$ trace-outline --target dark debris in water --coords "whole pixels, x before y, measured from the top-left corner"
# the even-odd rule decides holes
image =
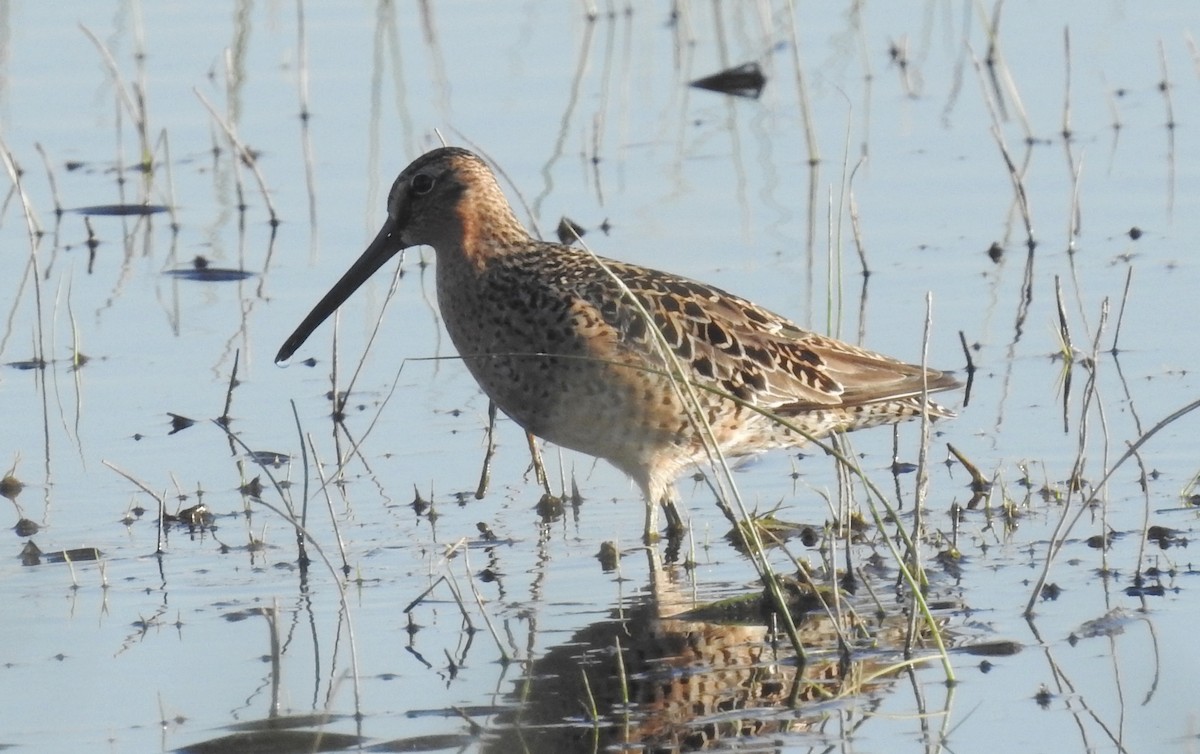
[[[92,216],[145,216],[167,212],[169,208],[163,205],[137,204],[109,204],[82,207],[69,210],[74,213]]]
[[[182,509],[176,514],[163,513],[163,524],[177,524],[188,527],[210,527],[216,519],[203,502],[190,507]]]
[[[257,273],[227,268],[185,269],[169,270],[163,274],[182,279],[200,282],[230,282],[243,280],[255,276]]]
[[[225,282],[238,281],[253,277],[256,273],[237,269],[212,267],[208,259],[202,256],[196,256],[192,261],[192,267],[167,270],[163,274],[182,279],[203,282]]]
[[[359,745],[364,740],[356,735],[317,731],[281,730],[262,730],[236,733],[192,744],[176,750],[179,754],[212,754],[234,752],[258,754],[288,754],[299,751],[312,752],[341,751]]]
[[[98,560],[102,554],[99,549],[92,547],[86,547],[55,551],[43,551],[31,540],[24,543],[20,555],[23,566],[36,566],[44,563],[49,564],[72,562],[72,563],[94,561]]]
[[[414,498],[410,505],[417,516],[422,516],[431,507],[431,503],[423,498],[419,489],[414,486]]]
[[[690,86],[733,96],[757,99],[765,86],[766,78],[757,62],[749,62],[690,82]]]
[[[23,490],[25,485],[10,473],[0,479],[0,496],[13,501]]]
[[[1136,585],[1126,588],[1125,592],[1127,596],[1134,597],[1162,597],[1166,595],[1168,590],[1164,585],[1158,583],[1146,585]]]
[[[171,418],[172,431],[168,434],[174,434],[195,425],[195,420],[189,418],[184,416],[168,412],[168,414]]]
[[[239,722],[228,725],[226,729],[232,731],[249,731],[282,730],[326,725],[331,722],[343,719],[346,716],[329,714],[297,714],[295,715],[285,715]],[[259,610],[257,614],[263,614],[263,610]]]
[[[963,653],[976,656],[993,657],[999,657],[1017,655],[1022,649],[1022,645],[1018,642],[1010,640],[994,640],[974,644],[970,644],[957,648]]]
[[[963,576],[963,557],[960,551],[954,548],[950,549],[939,551],[934,558],[935,562],[940,565],[946,574],[955,579],[961,579]]]
[[[1048,688],[1043,684],[1034,695],[1034,699],[1038,706],[1044,709],[1048,708],[1054,698],[1054,694],[1050,692]]]
[[[773,512],[752,517],[753,526],[757,529],[759,538],[765,547],[777,546],[796,538],[806,547],[813,547],[821,541],[823,531],[822,527],[787,521],[775,517]],[[742,521],[736,529],[731,529],[726,535],[726,539],[740,552],[747,552],[746,540],[749,533],[746,522]]]
[[[1174,547],[1186,547],[1188,544],[1188,540],[1180,531],[1163,526],[1157,525],[1153,525],[1148,528],[1146,532],[1146,539],[1158,545],[1161,549],[1165,550]],[[0,494],[4,494],[1,490]]]
[[[271,609],[263,607],[254,607],[242,610],[238,610],[223,614],[222,618],[228,622],[235,623],[258,617],[270,617]],[[230,730],[248,730],[263,729],[265,721],[251,721],[230,726]],[[284,728],[289,727],[301,727],[310,723],[293,724],[288,722],[289,718],[272,727]]]
[[[252,479],[239,487],[239,492],[245,496],[257,499],[261,499],[264,488],[258,475]]]
[[[603,571],[607,573],[614,571],[618,566],[620,558],[620,554],[618,549],[614,542],[607,540],[601,543],[597,556]]]
[[[35,358],[4,363],[6,366],[23,371],[42,370],[55,363],[68,363],[71,370],[78,369],[86,364],[91,358],[81,353],[77,352],[70,359],[54,360],[47,360],[40,358]]]
[[[536,511],[543,521],[548,522],[552,522],[560,520],[564,513],[564,507],[562,499],[547,493],[543,495],[536,505]]]
[[[450,750],[462,750],[468,748],[471,744],[476,742],[476,738],[466,734],[429,734],[391,740],[370,746],[370,750],[376,752],[416,752]]]
[[[42,359],[31,359],[25,360],[9,362],[5,365],[23,371],[38,370],[44,369],[49,363]]]
[[[249,454],[250,459],[256,463],[261,465],[279,468],[290,462],[290,455],[282,452],[274,451],[254,451]]]

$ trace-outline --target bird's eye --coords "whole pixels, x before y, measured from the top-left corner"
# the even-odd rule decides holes
[[[411,180],[411,187],[414,194],[421,195],[429,193],[432,189],[434,185],[434,179],[427,174],[423,173],[419,173]]]

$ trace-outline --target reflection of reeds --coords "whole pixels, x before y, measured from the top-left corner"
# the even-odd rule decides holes
[[[299,116],[301,131],[301,142],[311,230],[315,241],[317,224],[317,198],[314,154],[310,124],[311,113],[309,101],[309,60],[307,40],[307,29],[304,12],[304,3],[296,3],[297,21],[297,91],[299,103]]]
[[[1167,148],[1166,152],[1167,166],[1167,212],[1169,218],[1173,212],[1176,178],[1175,140],[1176,122],[1174,112],[1174,106],[1171,93],[1173,86],[1171,82],[1164,45],[1161,37],[1157,44],[1161,77],[1158,88],[1162,96],[1165,115],[1164,125],[1167,137]]]
[[[157,523],[158,527],[155,553],[159,555],[165,552],[165,537],[164,530],[166,515],[166,508],[165,497],[152,490],[146,483],[138,479],[105,459],[104,465],[108,467],[128,481],[132,483],[154,499],[157,505]]]
[[[1200,408],[1200,398],[1171,413],[1137,438],[1115,462],[1105,470],[1104,474],[1096,483],[1091,485],[1086,495],[1081,495],[1073,516],[1069,516],[1072,506],[1063,504],[1060,521],[1054,532],[1041,572],[1031,591],[1026,607],[1026,616],[1032,615],[1035,603],[1042,596],[1042,588],[1046,585],[1051,566],[1066,543],[1070,533],[1085,513],[1101,500],[1101,496],[1114,473],[1129,459],[1136,456],[1141,447],[1160,431],[1186,415]],[[1072,499],[1068,495],[1068,502]]]
[[[446,571],[402,610],[408,617],[411,625],[413,618],[413,610],[443,583],[448,587],[458,607],[463,619],[465,633],[469,637],[477,630],[473,624],[470,612],[467,608],[462,596],[462,590],[450,562],[461,553],[464,571],[479,610],[500,654],[501,663],[507,664],[512,660],[499,635],[484,604],[484,600],[470,567],[469,544],[465,538],[445,548],[441,557]]]
[[[264,176],[259,168],[256,154],[243,144],[237,134],[234,123],[230,120],[221,116],[210,102],[198,89],[194,89],[194,93],[208,111],[213,120],[222,130],[235,154],[236,158],[233,162],[236,176],[241,174],[236,170],[239,163],[249,168],[256,181],[261,196],[269,214],[269,223],[273,228],[279,226],[280,220],[276,211]],[[239,197],[241,192],[239,178]]]
[[[0,159],[11,181],[20,204],[28,235],[30,247],[27,279],[31,279],[34,291],[36,332],[34,343],[35,352],[33,356],[35,363],[43,365],[47,363],[45,348],[41,278],[38,259],[38,250],[42,233],[42,225],[38,222],[34,208],[22,181],[23,172],[19,167],[4,141],[0,137]],[[18,295],[14,297],[10,318],[16,312],[21,297]],[[0,355],[4,352],[8,335],[0,343]]]
[[[152,157],[152,150],[150,146],[148,116],[146,109],[146,99],[144,87],[139,84],[134,84],[134,92],[130,91],[110,50],[87,26],[79,25],[82,31],[98,50],[111,77],[118,96],[118,100],[123,110],[133,123],[138,136],[140,152],[137,169],[148,177],[153,174]]]

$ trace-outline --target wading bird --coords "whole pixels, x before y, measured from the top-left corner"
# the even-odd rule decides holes
[[[953,415],[923,396],[958,385],[948,374],[915,366],[801,328],[783,317],[715,287],[668,273],[594,256],[585,250],[535,240],[517,219],[487,163],[468,150],[450,147],[427,152],[402,171],[390,190],[387,220],[366,250],[282,345],[275,361],[286,361],[324,320],[399,250],[425,244],[435,250],[437,298],[444,324],[462,359],[486,395],[521,427],[550,442],[607,460],[634,479],[646,499],[645,537],[656,537],[656,506],[663,505],[671,532],[681,531],[684,523],[674,504],[674,482],[685,468],[709,459],[714,445],[728,458],[799,444],[831,433],[894,423],[926,412],[933,418]]]

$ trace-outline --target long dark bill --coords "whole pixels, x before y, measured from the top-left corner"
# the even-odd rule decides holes
[[[371,275],[403,248],[395,222],[389,218],[374,239],[362,254],[316,305],[284,343],[275,357],[276,364],[286,360],[303,344],[316,328],[356,291]]]

